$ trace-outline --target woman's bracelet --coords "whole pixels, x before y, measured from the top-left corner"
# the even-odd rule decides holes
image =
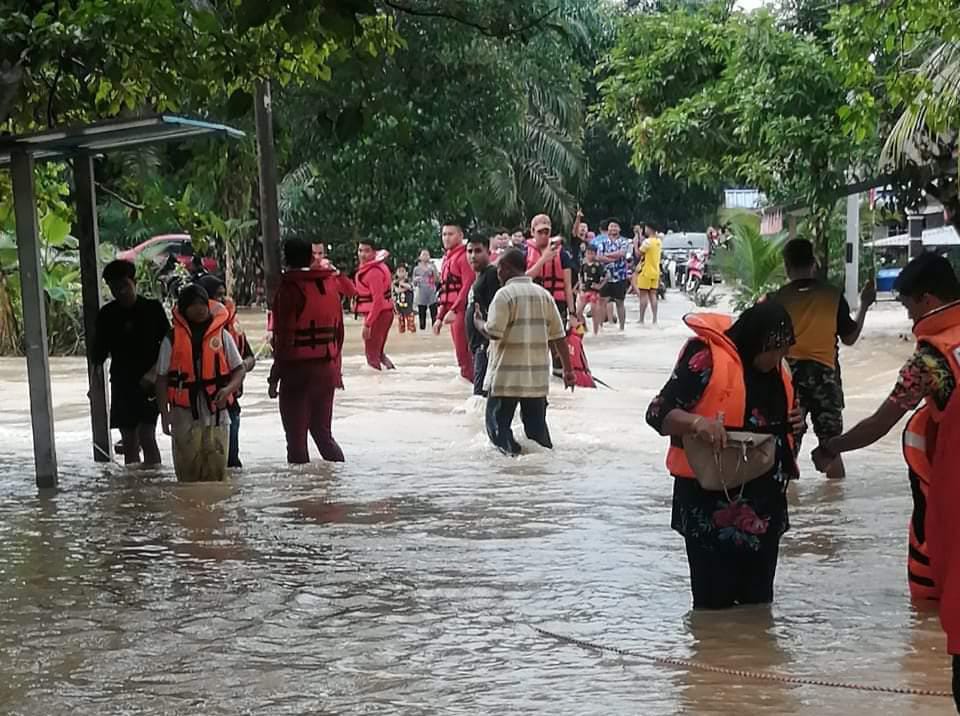
[[[692,423],[690,427],[690,433],[696,433],[698,429],[699,424],[703,422],[704,420],[703,416],[698,415]]]

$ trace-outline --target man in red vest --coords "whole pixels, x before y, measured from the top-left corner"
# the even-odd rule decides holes
[[[555,301],[563,323],[566,325],[569,310],[575,310],[572,287],[572,269],[573,265],[571,257],[563,248],[561,237],[553,238],[551,218],[543,213],[534,217],[531,223],[532,238],[526,242],[527,276],[550,293]]]
[[[351,292],[352,286],[341,279],[331,267],[311,269],[312,249],[310,243],[297,239],[289,239],[284,244],[286,268],[273,303],[274,327],[274,362],[269,379],[269,394],[271,398],[279,397],[280,411],[286,437],[288,463],[304,464],[310,461],[307,443],[308,432],[312,436],[324,461],[343,462],[344,454],[332,435],[332,420],[335,390],[342,385],[340,356],[344,337],[342,296]]]
[[[441,269],[441,281],[439,289],[439,311],[437,320],[433,325],[434,334],[439,335],[443,325],[449,325],[457,361],[462,377],[473,384],[474,378],[474,366],[467,335],[465,312],[471,287],[476,277],[467,255],[462,227],[457,224],[449,223],[442,226],[442,240],[445,252]]]
[[[363,338],[367,362],[370,367],[378,371],[384,368],[392,370],[395,366],[385,353],[385,347],[394,317],[394,307],[392,287],[392,273],[385,263],[387,252],[378,252],[374,242],[370,240],[362,240],[358,246],[358,256],[360,263],[355,276],[355,284],[357,295],[357,313],[364,315]]]
[[[913,525],[924,529],[933,584],[940,592],[940,619],[947,636],[948,651],[953,657],[954,696],[960,711],[960,521],[956,517],[960,508],[960,405],[956,389],[960,376],[960,285],[948,259],[928,252],[911,261],[898,277],[894,287],[914,324],[917,346],[913,355],[903,367],[893,392],[875,413],[842,435],[826,440],[812,455],[819,470],[825,470],[840,454],[872,445],[888,433],[909,410],[930,411],[922,434],[917,433],[910,442],[925,453],[930,468],[924,525]],[[912,420],[907,431],[918,429]]]

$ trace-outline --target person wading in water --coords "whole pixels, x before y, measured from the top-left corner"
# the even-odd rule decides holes
[[[814,462],[821,471],[829,469],[841,454],[871,446],[890,432],[907,412],[921,406],[908,426],[904,442],[911,468],[923,465],[929,470],[926,494],[914,480],[913,491],[915,506],[911,528],[919,549],[911,554],[911,560],[930,570],[926,576],[909,571],[911,590],[922,586],[927,597],[939,598],[940,621],[947,636],[947,648],[953,659],[953,682],[954,698],[960,712],[960,522],[957,517],[960,506],[960,481],[957,476],[960,463],[960,405],[956,389],[960,376],[960,286],[949,260],[936,254],[926,253],[912,260],[897,277],[894,288],[914,325],[913,331],[917,339],[916,351],[902,368],[892,393],[873,414],[843,434],[826,440],[813,453]]]

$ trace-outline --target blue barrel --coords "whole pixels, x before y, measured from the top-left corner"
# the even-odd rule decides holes
[[[903,268],[895,267],[879,269],[876,275],[876,287],[878,292],[892,292],[895,280],[901,272]]]

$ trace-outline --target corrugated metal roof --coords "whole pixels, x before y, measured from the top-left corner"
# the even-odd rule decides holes
[[[960,246],[960,237],[952,226],[944,226],[923,231],[923,245],[935,247],[948,246]],[[875,248],[910,247],[910,234],[900,234],[866,243],[866,245]]]
[[[241,131],[225,125],[172,115],[157,115],[131,119],[117,119],[72,127],[58,128],[30,134],[14,136],[0,136],[0,166],[9,164],[11,152],[25,151],[36,160],[58,159],[80,154],[95,154],[108,151],[210,134],[218,134],[233,138],[241,138],[246,135]]]

